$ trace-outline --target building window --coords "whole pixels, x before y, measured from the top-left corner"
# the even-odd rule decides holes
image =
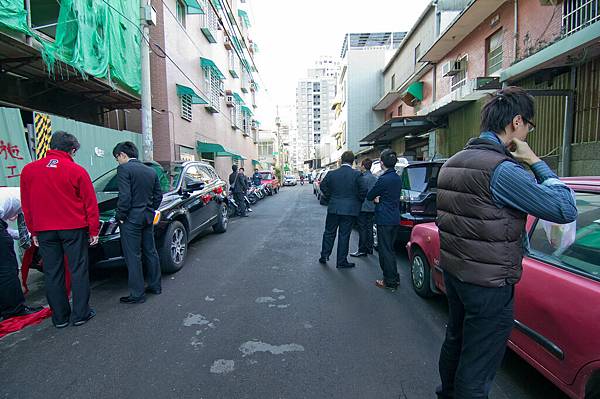
[[[460,65],[460,69],[456,74],[452,76],[451,85],[451,91],[458,89],[466,83],[467,71],[467,54],[457,61]]]
[[[567,0],[563,2],[563,15],[562,22],[564,35],[567,36],[572,34],[596,22],[600,22],[600,0]]]
[[[390,90],[393,91],[394,91],[395,87],[395,75],[394,73],[391,77],[391,86]]]
[[[205,14],[201,14],[201,30],[205,37],[211,43],[216,43],[217,39],[218,21],[218,17],[213,9],[212,5],[209,4],[209,0],[201,0],[200,3]]]
[[[203,68],[204,76],[204,91],[208,94],[208,98],[209,108],[216,112],[220,111],[221,82],[218,75],[214,71],[207,67]]]
[[[414,65],[416,66],[419,61],[418,60],[420,59],[421,55],[420,43],[415,47],[414,52]]]
[[[316,92],[320,92],[320,83],[318,82],[314,82],[313,85],[313,91]]]
[[[398,106],[397,110],[397,114],[398,116],[402,116],[402,105],[401,105],[399,106]]]
[[[186,27],[186,7],[182,0],[176,0],[176,16],[179,23],[184,27]]]
[[[487,76],[490,76],[502,69],[503,53],[503,34],[502,29],[500,29],[486,40],[486,72]]]
[[[180,96],[181,113],[181,118],[188,121],[192,121],[192,99],[191,95],[187,94],[184,94]]]

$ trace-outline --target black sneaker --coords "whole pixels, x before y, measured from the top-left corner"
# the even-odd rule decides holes
[[[96,311],[92,308],[90,308],[90,310],[86,318],[73,322],[73,325],[76,326],[80,326],[86,323],[94,317],[95,317],[96,313]]]
[[[148,287],[148,288],[145,289],[145,293],[156,295],[160,295],[162,292],[163,291],[159,288],[160,289],[153,289]]]
[[[59,329],[67,327],[69,324],[68,320],[67,322],[56,324],[54,324],[55,328]]]
[[[126,296],[127,297],[122,297],[120,298],[120,302],[126,304],[140,304],[145,302],[146,300],[145,296],[138,297]]]

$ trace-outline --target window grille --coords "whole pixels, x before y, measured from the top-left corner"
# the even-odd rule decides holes
[[[562,20],[563,34],[566,36],[570,35],[596,22],[600,22],[600,0],[565,0],[563,3],[563,16]]]
[[[184,94],[180,96],[181,110],[181,115],[182,119],[189,121],[192,121],[192,99],[191,95],[185,94]]]

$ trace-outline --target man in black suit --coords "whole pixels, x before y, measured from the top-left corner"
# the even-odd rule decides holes
[[[238,215],[242,217],[247,217],[246,210],[246,205],[244,197],[248,189],[248,182],[246,177],[242,172],[238,171],[238,167],[235,163],[232,166],[232,172],[229,177],[230,189],[233,195],[235,201],[238,206]]]
[[[138,160],[138,150],[133,142],[121,142],[113,150],[113,155],[119,164],[117,173],[119,192],[117,218],[120,222],[121,243],[128,270],[128,284],[131,295],[120,298],[120,302],[130,304],[145,303],[145,292],[157,295],[161,293],[161,275],[159,258],[155,245],[153,227],[155,212],[160,206],[162,199],[162,192],[157,173],[150,167],[145,165]],[[146,266],[148,281],[148,287],[144,290],[144,279],[142,263],[142,258]]]
[[[360,212],[362,203],[365,198],[367,191],[361,180],[361,175],[359,171],[353,169],[354,155],[352,151],[345,151],[341,158],[342,166],[334,171],[329,172],[320,184],[320,189],[325,199],[328,203],[328,210],[325,229],[323,236],[321,255],[319,262],[323,264],[327,262],[332,251],[336,235],[338,233],[337,260],[336,258],[337,268],[350,268],[356,265],[348,262],[349,242],[353,223]]]

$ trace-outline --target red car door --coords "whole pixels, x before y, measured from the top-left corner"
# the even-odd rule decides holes
[[[533,230],[530,236],[531,254],[523,260],[523,275],[515,293],[515,328],[511,336],[511,344],[522,356],[559,385],[572,385],[578,372],[583,366],[591,362],[600,360],[600,193],[577,193],[577,204],[579,212],[575,241],[565,249],[560,249],[556,242],[556,235],[550,240],[540,221],[533,224]]]

